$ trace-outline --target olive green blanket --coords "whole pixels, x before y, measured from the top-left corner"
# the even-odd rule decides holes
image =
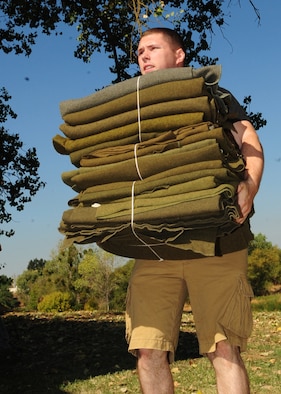
[[[60,107],[61,115],[66,122],[72,124],[71,119],[74,119],[72,123],[76,124],[77,112],[83,111],[100,105],[106,103],[111,102],[116,99],[116,103],[118,103],[120,99],[128,94],[136,92],[139,84],[139,89],[143,90],[150,87],[158,86],[164,83],[171,82],[173,83],[178,81],[179,86],[175,89],[171,86],[167,86],[163,94],[164,98],[160,96],[156,96],[156,101],[151,101],[151,104],[169,100],[167,98],[175,92],[175,98],[180,95],[181,85],[184,81],[192,79],[203,78],[205,82],[205,87],[211,87],[214,92],[216,91],[221,75],[221,65],[216,65],[194,69],[193,67],[175,68],[160,70],[157,72],[141,76],[141,78],[135,77],[125,81],[109,86],[86,97],[82,98],[69,100],[61,102]],[[106,117],[108,113],[104,113],[101,117]],[[86,118],[85,122],[89,122],[88,118]],[[152,97],[154,95],[148,94]],[[167,97],[167,91],[169,94]]]

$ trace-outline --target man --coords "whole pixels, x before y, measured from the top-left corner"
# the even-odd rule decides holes
[[[137,260],[133,271],[128,290],[126,318],[127,324],[127,337],[130,351],[138,357],[137,367],[141,389],[144,394],[174,394],[174,386],[169,364],[173,359],[178,337],[183,306],[188,292],[194,317],[201,353],[208,357],[215,370],[218,394],[246,394],[250,391],[247,373],[240,352],[245,350],[247,339],[250,334],[252,322],[250,303],[252,291],[247,279],[247,245],[252,236],[249,227],[248,216],[252,209],[254,197],[258,191],[263,171],[263,155],[262,148],[255,130],[239,106],[239,118],[234,120],[232,133],[246,162],[246,173],[245,180],[239,184],[237,191],[238,203],[241,210],[241,216],[237,221],[241,226],[231,234],[217,241],[218,256],[208,257],[200,256],[194,259],[161,261],[155,260]],[[166,68],[184,67],[185,54],[181,38],[173,30],[162,28],[147,30],[140,39],[138,50],[138,62],[142,75]],[[233,97],[233,102],[237,109],[237,103]]]

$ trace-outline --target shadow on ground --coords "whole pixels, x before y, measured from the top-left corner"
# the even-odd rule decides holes
[[[30,314],[8,314],[2,318],[9,335],[10,349],[0,349],[0,393],[5,394],[41,394],[50,393],[54,394],[64,392],[59,388],[65,383],[80,380],[99,375],[135,368],[135,359],[127,351],[127,346],[124,338],[125,326],[123,314],[110,314],[97,316],[89,313],[85,314],[76,314],[57,316]],[[176,360],[199,357],[197,340],[194,333],[186,332],[181,332]]]

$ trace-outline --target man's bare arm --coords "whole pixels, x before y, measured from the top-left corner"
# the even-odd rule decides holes
[[[238,203],[241,209],[241,217],[236,221],[241,224],[245,221],[252,208],[254,198],[258,191],[262,177],[264,165],[264,159],[263,150],[257,134],[253,126],[249,121],[244,120],[233,123],[234,128],[233,135],[240,148],[246,163],[246,169],[245,180],[239,184],[237,191],[238,193]]]

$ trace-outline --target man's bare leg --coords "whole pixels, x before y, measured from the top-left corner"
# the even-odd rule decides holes
[[[217,390],[219,394],[249,394],[250,392],[249,381],[246,369],[243,361],[240,354],[239,348],[235,346],[230,345],[228,341],[222,341],[217,343],[217,347],[215,353],[208,353],[207,355],[213,366],[215,370],[217,383]]]
[[[174,394],[174,387],[173,380],[168,360],[168,356],[167,352],[158,350],[150,349],[139,349],[138,352],[138,364],[137,362],[138,375],[142,392],[144,394]]]

